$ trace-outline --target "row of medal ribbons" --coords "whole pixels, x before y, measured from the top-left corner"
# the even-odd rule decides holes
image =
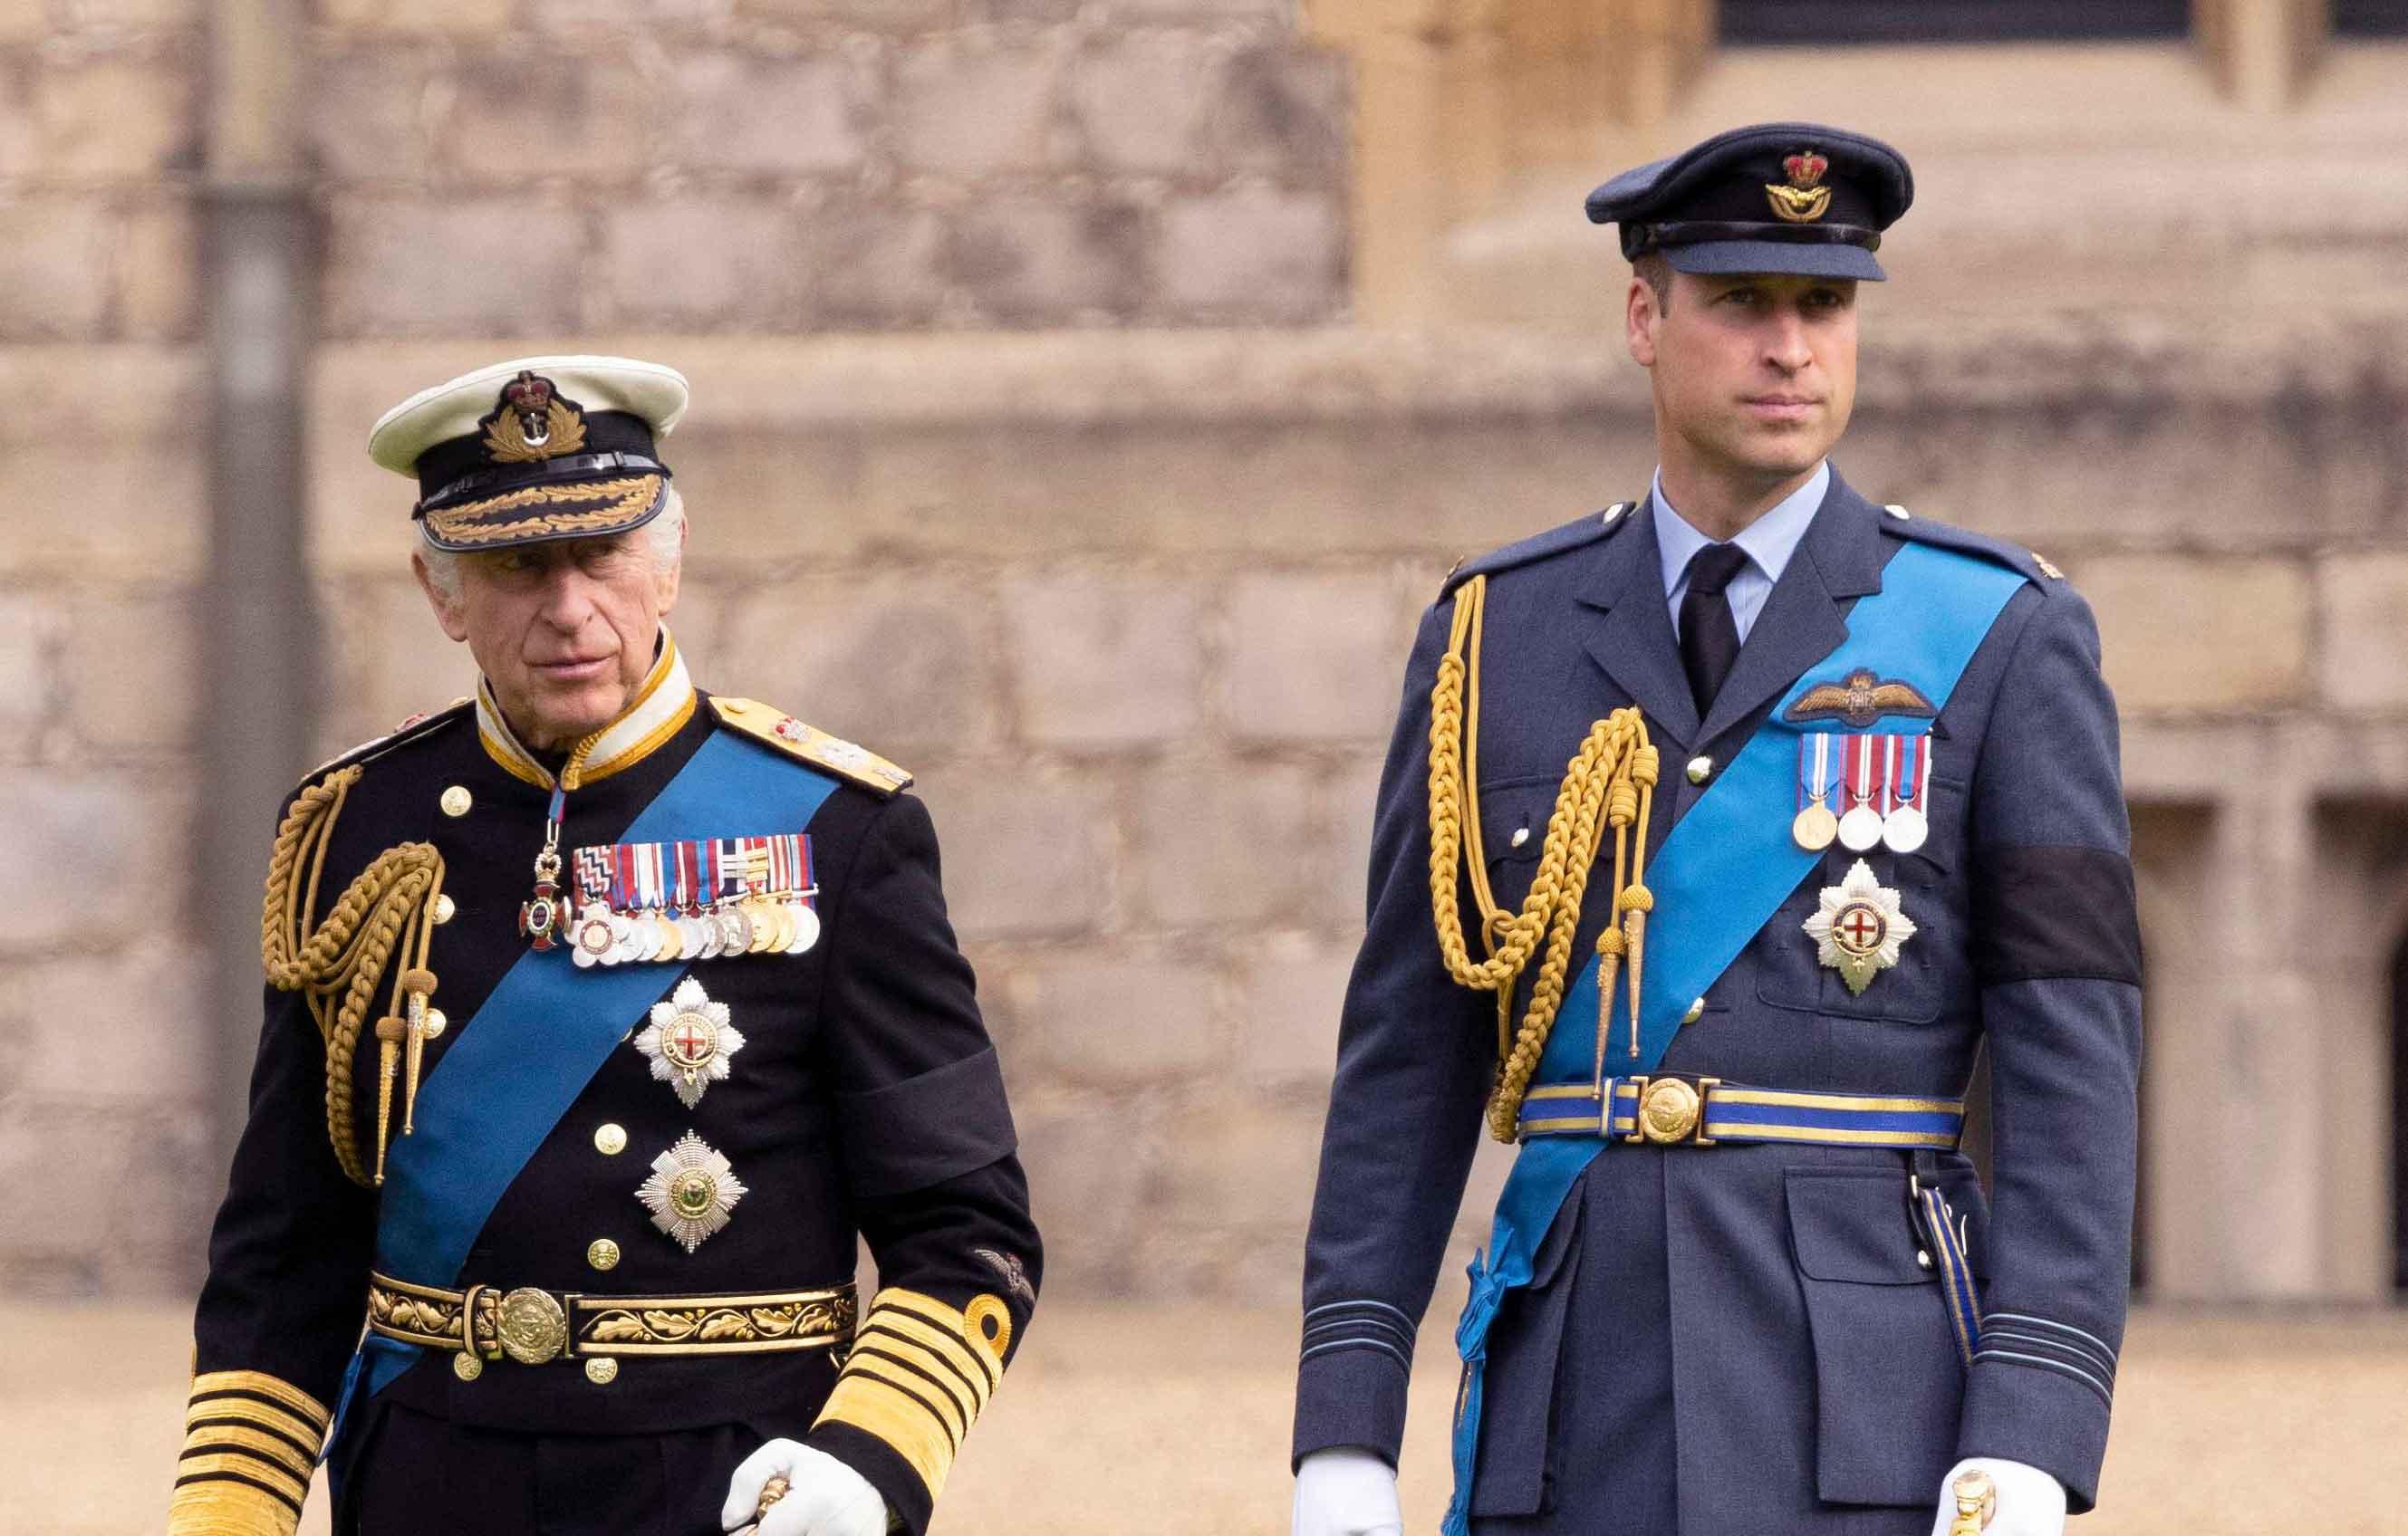
[[[1836,841],[1850,851],[1866,852],[1878,846],[1904,855],[1922,847],[1929,832],[1926,806],[1930,772],[1931,740],[1928,735],[1814,733],[1799,736],[1794,840],[1805,850],[1820,852]]]
[[[752,954],[799,954],[813,947],[820,932],[809,835],[798,833],[579,847],[573,860],[580,904],[569,932],[574,960],[580,967],[646,962],[689,961]]]

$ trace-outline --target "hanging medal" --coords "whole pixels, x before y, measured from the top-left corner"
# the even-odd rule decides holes
[[[1882,839],[1886,847],[1899,854],[1914,853],[1925,844],[1929,830],[1924,804],[1929,777],[1929,736],[1891,737],[1889,767],[1884,796],[1889,806],[1884,818]]]
[[[517,932],[538,952],[554,948],[568,914],[560,895],[559,878],[563,863],[557,846],[565,810],[565,789],[555,782],[549,805],[544,842],[534,863],[535,884],[531,899],[522,903]]]
[[[1833,788],[1831,746],[1834,738],[1829,732],[1814,732],[1799,738],[1799,793],[1802,804],[1793,821],[1793,836],[1799,847],[1816,853],[1828,846],[1838,833],[1838,819],[1828,804]]]
[[[1860,734],[1845,737],[1845,800],[1847,808],[1838,820],[1837,838],[1849,850],[1862,853],[1874,847],[1881,840],[1884,819],[1873,804],[1880,787],[1875,782],[1879,767],[1879,738]]]

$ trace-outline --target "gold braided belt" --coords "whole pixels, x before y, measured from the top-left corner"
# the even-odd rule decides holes
[[[849,1349],[858,1315],[854,1285],[787,1292],[666,1297],[636,1297],[477,1286],[462,1291],[419,1286],[371,1274],[368,1330],[399,1342],[462,1353],[466,1360],[509,1359],[529,1366],[589,1356],[644,1357],[832,1349],[840,1360]]]
[[[1564,998],[1585,887],[1609,826],[1613,830],[1615,903],[1622,923],[1607,922],[1598,938],[1599,1001],[1596,1074],[1602,1081],[1613,989],[1627,956],[1632,1053],[1636,1055],[1646,917],[1655,902],[1643,879],[1646,835],[1660,763],[1639,708],[1626,707],[1593,724],[1560,784],[1531,886],[1518,912],[1508,914],[1497,904],[1487,876],[1477,802],[1480,658],[1486,576],[1474,576],[1455,594],[1449,647],[1432,690],[1428,786],[1430,841],[1429,887],[1439,946],[1449,973],[1460,986],[1497,994],[1499,1069],[1487,1114],[1491,1134],[1500,1142],[1515,1140],[1519,1109]],[[1480,935],[1487,959],[1475,961],[1469,954],[1458,905],[1458,882],[1467,875],[1481,915]],[[1516,985],[1544,939],[1544,951],[1519,1031],[1511,1018]]]

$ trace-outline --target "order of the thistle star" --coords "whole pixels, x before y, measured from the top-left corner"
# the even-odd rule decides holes
[[[744,1036],[731,1024],[728,1005],[710,999],[699,982],[690,976],[681,981],[669,998],[652,1006],[648,1024],[635,1043],[650,1060],[652,1078],[669,1084],[686,1108],[696,1107],[710,1083],[728,1079],[731,1057],[744,1046]]]

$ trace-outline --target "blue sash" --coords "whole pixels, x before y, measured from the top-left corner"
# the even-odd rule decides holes
[[[684,975],[684,968],[639,965],[579,969],[566,946],[520,957],[423,1080],[412,1135],[394,1139],[380,1205],[376,1269],[391,1278],[436,1287],[455,1287],[470,1247],[498,1202],[640,1015]],[[738,736],[718,732],[709,738],[620,836],[624,843],[727,836],[732,827],[806,827],[838,781]],[[368,1334],[338,1394],[338,1420],[361,1388],[373,1397],[423,1353],[423,1347]],[[327,1439],[330,1451],[340,1440],[340,1422]]]
[[[1784,719],[1789,705],[1813,683],[1801,676],[1717,779],[1673,828],[1647,870],[1655,901],[1641,1001],[1640,1058],[1615,1057],[1617,1073],[1639,1075],[1655,1070],[1693,1000],[1707,991],[1822,856],[1798,846],[1790,832],[1799,735],[1812,729]],[[2027,578],[1976,555],[1909,543],[1885,566],[1883,590],[1859,600],[1849,614],[1847,638],[1811,671],[1823,677],[1864,667],[1912,681],[1928,694],[1937,715],[2003,606]],[[1443,1536],[1468,1533],[1488,1331],[1508,1293],[1529,1283],[1536,1252],[1578,1176],[1606,1145],[1603,1138],[1539,1138],[1523,1143],[1501,1194],[1488,1247],[1470,1265],[1470,1292],[1455,1335],[1465,1372],[1454,1436],[1455,1494],[1441,1529]],[[1594,956],[1568,995],[1533,1078],[1534,1085],[1586,1083],[1594,1076],[1596,1031],[1601,1025]],[[1930,719],[1892,719],[1891,733],[1927,734]]]

